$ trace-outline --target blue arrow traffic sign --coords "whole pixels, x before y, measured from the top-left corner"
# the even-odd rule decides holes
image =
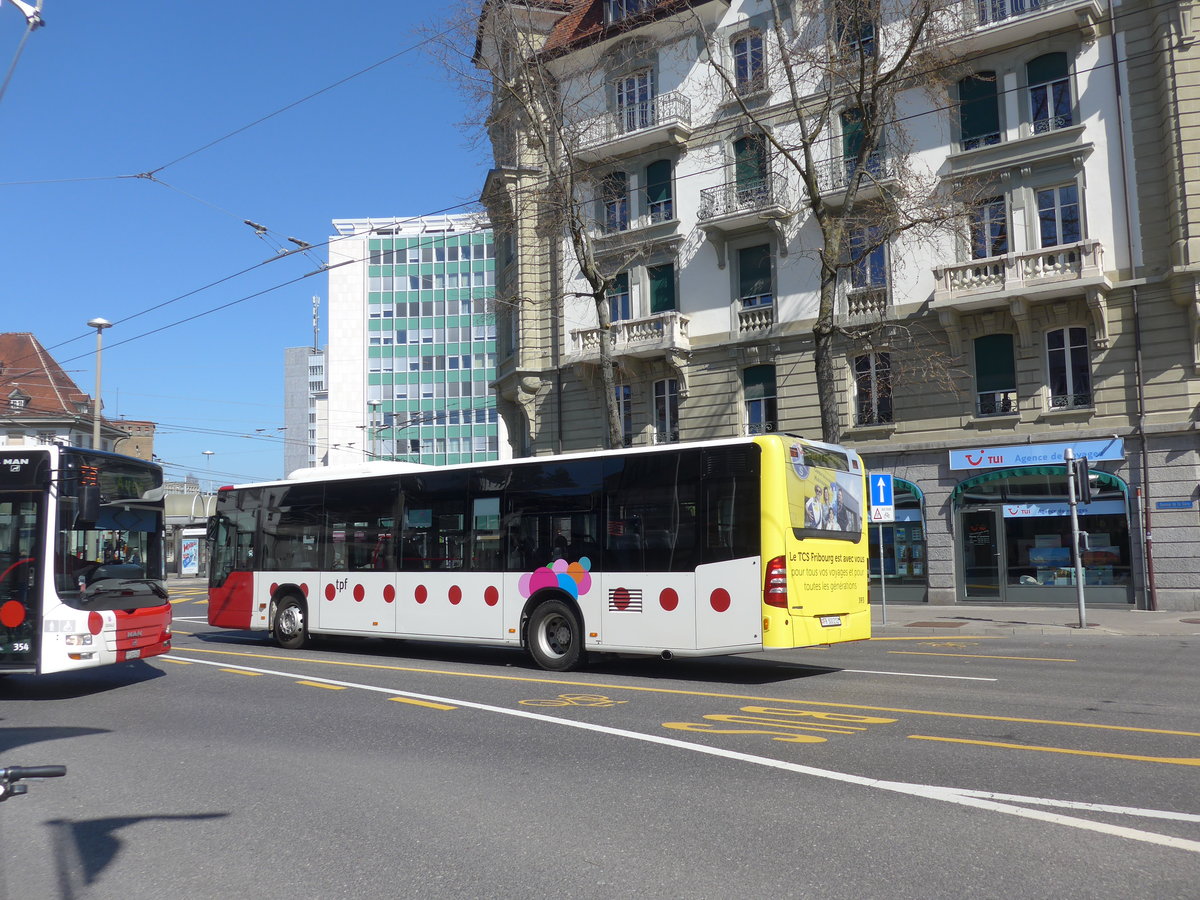
[[[893,479],[892,474],[872,474],[869,477],[870,487],[871,507],[894,506]]]

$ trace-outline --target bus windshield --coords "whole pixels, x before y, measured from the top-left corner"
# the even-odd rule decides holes
[[[161,605],[166,597],[161,536],[162,528],[161,475],[156,471],[129,461],[75,453],[64,461],[59,498],[58,530],[54,566],[55,587],[62,602],[79,609],[127,609]],[[90,481],[99,485],[99,507],[92,522],[82,517],[86,511],[81,502],[82,486]]]
[[[42,531],[40,495],[28,492],[0,493],[0,626],[0,663],[21,663],[33,658],[36,651],[37,619],[27,614],[37,589],[38,560],[40,556],[39,537]]]

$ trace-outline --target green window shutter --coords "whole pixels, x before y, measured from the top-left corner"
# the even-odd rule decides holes
[[[765,146],[762,138],[757,135],[749,135],[738,140],[734,144],[735,178],[737,185],[744,186],[754,184],[760,184],[765,181],[766,171]]]
[[[672,263],[660,266],[648,267],[647,272],[650,284],[650,302],[652,314],[670,311],[676,309],[675,288],[675,273]]]
[[[743,372],[743,378],[745,399],[749,401],[776,397],[775,367],[771,365],[761,365],[748,368]]]
[[[994,134],[1000,131],[997,85],[998,81],[995,72],[986,71],[973,74],[959,81],[960,121],[961,136],[965,140],[974,137]]]
[[[974,343],[977,391],[983,392],[1016,390],[1016,382],[1013,346],[1013,336],[1009,334],[996,334],[977,338]]]
[[[672,198],[671,181],[671,163],[667,160],[659,160],[648,165],[646,169],[646,190],[648,201],[653,204],[667,201]]]
[[[753,297],[771,293],[771,251],[769,245],[757,245],[738,250],[739,282],[739,297]]]
[[[1038,85],[1068,77],[1068,66],[1066,54],[1061,52],[1045,54],[1030,61],[1027,65],[1027,82],[1031,85]]]
[[[863,118],[861,110],[857,109],[845,110],[841,115],[842,131],[843,158],[856,158],[860,151],[864,139],[863,130]]]

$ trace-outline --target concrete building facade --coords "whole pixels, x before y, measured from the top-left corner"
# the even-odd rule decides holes
[[[920,179],[947,189],[972,187],[959,221],[919,240],[902,234],[866,251],[839,275],[835,328],[844,336],[834,370],[841,440],[861,450],[872,469],[897,476],[897,522],[872,528],[873,581],[885,576],[890,601],[1074,603],[1063,457],[1066,447],[1092,460],[1092,501],[1082,512],[1086,590],[1091,602],[1200,609],[1197,405],[1200,369],[1200,284],[1196,158],[1188,151],[1200,127],[1200,62],[1192,29],[1192,4],[1058,0],[1038,4],[948,4],[946,40],[953,64],[897,95],[892,115],[907,136],[870,161],[870,179],[879,191],[905,191]],[[554,79],[556,101],[546,113],[566,117],[573,162],[591,172],[578,200],[594,209],[593,247],[610,268],[611,337],[628,444],[700,439],[771,430],[821,436],[813,340],[821,275],[817,226],[803,199],[815,189],[834,211],[848,191],[856,109],[834,114],[817,178],[806,186],[777,154],[754,148],[753,131],[766,127],[792,147],[800,125],[787,115],[788,82],[772,63],[770,36],[777,25],[798,41],[829,33],[844,41],[844,22],[813,20],[813,5],[748,0],[546,1],[486,5],[477,55],[482,65],[515,51]],[[599,326],[569,241],[548,242],[536,196],[546,185],[537,152],[497,90],[490,124],[497,161],[483,192],[500,246],[498,395],[517,453],[537,454],[605,446],[597,373]],[[503,48],[490,41],[498,11],[515,12],[521,39]],[[855,43],[886,46],[886,31],[856,20]],[[900,184],[901,160],[915,180]]]
[[[328,406],[328,465],[357,463],[372,459],[402,460],[436,465],[498,459],[509,445],[500,425],[493,390],[496,348],[494,292],[495,250],[490,226],[475,215],[336,221],[330,248],[329,297],[329,339],[326,363]]]

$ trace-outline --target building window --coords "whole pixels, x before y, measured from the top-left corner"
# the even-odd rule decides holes
[[[886,252],[882,229],[878,226],[854,227],[849,230],[849,258],[852,289],[861,289],[885,287],[887,283]]]
[[[960,144],[962,151],[1000,143],[1001,135],[996,73],[992,71],[981,71],[968,76],[958,82]]]
[[[631,387],[627,385],[615,385],[615,394],[618,416],[621,426],[623,447],[633,446],[632,396]]]
[[[606,290],[606,298],[609,304],[609,313],[611,322],[625,321],[631,318],[629,283],[628,273],[622,272],[613,277],[612,282]]]
[[[994,334],[978,338],[974,340],[975,374],[977,395],[976,412],[978,416],[1004,415],[1017,412],[1016,376],[1013,338],[1012,334]]]
[[[616,82],[615,93],[618,116],[618,129],[620,133],[634,132],[651,126],[654,122],[653,106],[654,94],[654,86],[653,73],[648,69],[625,76]]]
[[[1073,124],[1071,89],[1067,55],[1061,52],[1043,54],[1026,64],[1032,132],[1038,134],[1067,127]]]
[[[890,353],[880,352],[858,356],[854,360],[856,404],[856,424],[862,425],[893,423],[891,372],[890,374]]]
[[[882,155],[883,147],[882,132],[878,135],[877,144],[860,166],[860,157],[868,128],[872,127],[870,111],[859,108],[843,110],[840,116],[842,135],[842,152],[845,181],[848,185],[857,174],[865,173],[878,178],[882,173]]]
[[[625,231],[629,228],[629,201],[628,178],[625,172],[615,172],[602,177],[600,184],[600,194],[602,210],[601,219],[604,231],[609,233]]]
[[[768,163],[765,137],[755,134],[743,137],[734,142],[734,170],[737,199],[739,203],[757,202],[766,199],[769,187],[768,182]]]
[[[653,0],[606,0],[605,8],[608,23],[615,23],[632,16],[649,8]]]
[[[1087,331],[1086,327],[1072,327],[1053,330],[1047,333],[1047,362],[1051,409],[1068,409],[1088,407],[1092,405],[1091,375]]]
[[[1077,185],[1073,184],[1037,191],[1037,203],[1041,244],[1043,248],[1075,243],[1081,240],[1081,230],[1080,211]]]
[[[772,257],[770,245],[764,244],[745,248],[738,250],[738,274],[739,288],[738,299],[742,309],[747,309],[773,305],[772,284]]]
[[[648,165],[645,170],[646,212],[651,223],[665,222],[674,219],[672,173],[672,166],[670,160],[658,160]]]
[[[776,431],[778,427],[775,370],[774,365],[761,365],[748,368],[743,371],[743,383],[747,428],[748,434],[758,434]]]
[[[674,265],[669,263],[663,265],[646,267],[649,284],[650,315],[676,310],[677,306],[676,301],[676,290]]]
[[[763,90],[766,85],[764,46],[762,33],[752,31],[743,33],[733,39],[731,43],[735,88],[740,95]]]
[[[874,15],[879,5],[869,0],[838,0],[834,8],[835,38],[838,51],[843,55],[859,55],[869,57],[874,56],[876,39]]]
[[[679,441],[678,408],[679,399],[678,390],[678,383],[676,379],[666,379],[655,382],[654,387],[655,421],[655,443],[670,443]]]
[[[1005,255],[1009,252],[1007,225],[1006,202],[1003,196],[984,198],[971,210],[970,231],[972,259],[982,259]]]

